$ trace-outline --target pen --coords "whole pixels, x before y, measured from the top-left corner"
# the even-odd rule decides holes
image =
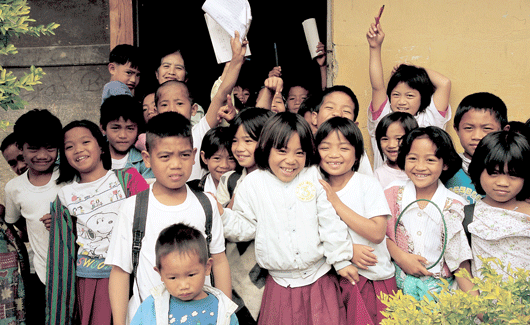
[[[379,25],[379,21],[381,17],[385,6],[383,5],[380,9],[379,14],[377,18],[375,18],[376,23],[376,27],[378,23]]]

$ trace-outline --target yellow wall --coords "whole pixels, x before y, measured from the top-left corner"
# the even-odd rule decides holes
[[[500,97],[507,104],[509,120],[526,121],[530,116],[530,16],[530,1],[503,1],[493,0],[481,1],[385,0],[378,2],[363,0],[330,0],[332,12],[332,39],[334,46],[334,84],[348,85],[357,94],[360,104],[359,125],[363,132],[365,141],[369,141],[366,125],[367,118],[366,111],[371,99],[371,89],[368,72],[369,52],[366,34],[381,5],[385,5],[381,26],[386,35],[382,48],[382,57],[385,80],[387,84],[393,65],[405,62],[434,69],[452,80],[450,104],[454,112],[462,99],[469,94],[482,91],[490,92]],[[462,151],[451,120],[446,129],[453,138],[458,151]],[[365,148],[371,153],[371,146],[366,143]]]

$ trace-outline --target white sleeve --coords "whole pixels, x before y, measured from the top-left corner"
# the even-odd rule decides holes
[[[228,191],[228,180],[230,175],[236,171],[229,171],[222,175],[219,181],[219,182],[216,193],[216,197],[218,201],[223,207],[227,205],[230,201],[231,197]]]
[[[221,253],[225,251],[225,241],[223,229],[223,225],[220,214],[218,209],[217,204],[212,195],[206,194],[211,202],[212,208],[212,225],[211,232],[212,238],[209,246],[211,254],[216,254]]]
[[[132,232],[134,212],[135,202],[135,196],[124,201],[119,209],[117,222],[113,229],[110,243],[105,262],[105,264],[118,266],[126,272],[131,274],[132,270]]]
[[[377,179],[373,177],[371,177],[363,184],[365,188],[364,193],[364,204],[366,213],[365,213],[364,217],[368,219],[373,217],[380,216],[385,216],[390,217],[391,213],[384,191],[381,185]]]
[[[5,215],[5,221],[11,224],[17,222],[21,216],[21,208],[20,204],[16,202],[15,197],[15,193],[16,189],[13,183],[14,179],[6,183],[5,190],[5,202],[6,206]]]
[[[244,181],[240,184],[240,188],[235,195],[233,210],[225,208],[222,217],[224,230],[224,234],[226,238],[234,242],[248,241],[254,239],[255,239],[257,223],[257,218],[248,194],[251,193],[250,189],[245,186],[249,183]]]

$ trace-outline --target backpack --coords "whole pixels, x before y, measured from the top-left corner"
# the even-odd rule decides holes
[[[149,195],[149,189],[137,193],[136,197],[134,217],[133,228],[132,259],[132,263],[133,269],[130,275],[129,292],[129,297],[132,297],[133,291],[134,281],[137,275],[137,269],[139,262],[140,251],[142,246],[142,240],[145,234],[145,229]],[[202,191],[195,189],[190,186],[190,190],[198,199],[205,213],[206,218],[205,229],[208,252],[209,254],[209,248],[212,238],[212,233],[211,235],[213,210],[209,199]],[[212,278],[212,285],[213,283],[213,276]]]
[[[474,212],[475,204],[473,203],[474,204],[469,204],[465,206],[464,207],[464,219],[462,223],[469,244],[471,247],[471,235],[469,232],[468,228],[469,224],[473,221]]]
[[[227,187],[229,194],[230,198],[232,198],[237,182],[242,175],[242,174],[236,171],[229,176],[227,182]]]

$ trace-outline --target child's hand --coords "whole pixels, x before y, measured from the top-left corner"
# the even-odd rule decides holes
[[[321,42],[320,41],[317,45],[317,52],[318,56],[315,59],[319,65],[321,67],[326,65],[326,52],[324,44]]]
[[[281,93],[283,90],[283,79],[279,77],[270,77],[266,79],[264,83],[264,86],[268,88],[271,92],[272,93],[276,94],[277,93]]]
[[[321,179],[319,181],[322,185],[325,191],[329,202],[333,203],[331,204],[333,205],[338,202],[340,202],[340,199],[336,193],[327,182]]]
[[[405,273],[408,274],[419,277],[422,276],[433,276],[433,273],[429,272],[424,266],[429,262],[423,257],[415,254],[405,253],[406,257],[402,258],[398,264]]]
[[[372,48],[376,48],[381,47],[382,44],[385,36],[380,23],[376,25],[372,23],[369,30],[366,35],[369,45]]]
[[[51,224],[51,214],[46,214],[41,218],[38,220],[42,222],[44,222],[43,223],[48,231],[50,230]]]
[[[375,251],[372,247],[364,245],[358,244],[353,244],[353,257],[351,261],[361,269],[368,269],[368,266],[375,266],[377,262],[377,256],[371,252]]]
[[[237,30],[234,32],[235,36],[230,40],[232,51],[232,58],[238,57],[243,58],[246,52],[246,48],[249,42],[245,39],[241,44],[240,40],[240,36],[238,31]]]
[[[354,285],[359,281],[358,269],[354,266],[350,264],[350,265],[347,266],[337,271],[337,273],[341,276],[345,278],[351,283]]]
[[[231,97],[230,95],[227,95],[227,105],[221,107],[218,112],[217,115],[218,121],[221,122],[224,118],[226,121],[230,121],[237,115],[236,110],[232,102]]]
[[[282,73],[281,72],[281,66],[276,66],[269,72],[268,76],[269,78],[274,77],[281,77]]]

